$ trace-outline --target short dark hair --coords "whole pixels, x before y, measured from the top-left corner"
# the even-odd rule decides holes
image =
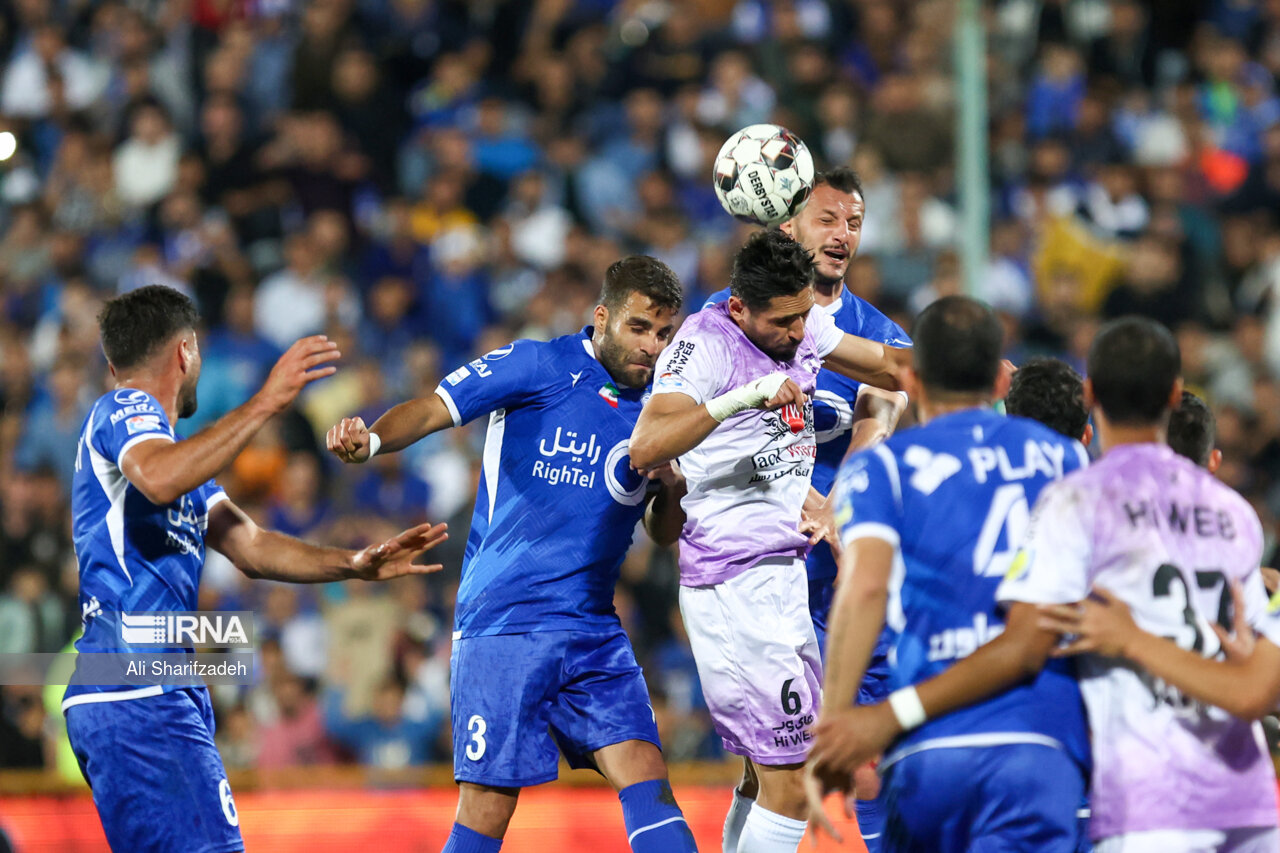
[[[847,194],[855,194],[864,198],[861,180],[856,171],[848,167],[842,166],[819,172],[814,177],[814,188],[825,185],[830,186],[837,191]]]
[[[1167,442],[1171,449],[1202,467],[1207,466],[1216,440],[1216,421],[1213,412],[1203,400],[1191,392],[1184,391],[1178,408],[1174,409],[1169,420],[1167,436]]]
[[[911,336],[914,343],[913,356],[914,369],[925,387],[936,390],[965,393],[990,391],[994,386],[999,370],[1004,338],[1002,325],[990,307],[970,297],[954,295],[936,300],[922,311],[913,324]]]
[[[781,231],[770,229],[755,232],[735,254],[730,277],[730,292],[752,310],[763,310],[774,297],[796,295],[812,284],[814,275],[813,256],[803,246]]]
[[[606,271],[603,282],[599,302],[612,311],[620,308],[632,292],[638,292],[648,297],[655,305],[678,312],[683,305],[683,291],[677,276],[664,262],[648,255],[631,255],[615,261]]]
[[[1007,413],[1035,420],[1072,439],[1082,440],[1090,414],[1084,403],[1082,377],[1066,362],[1056,358],[1038,357],[1028,361],[1015,372],[1005,403]]]
[[[98,317],[103,350],[109,362],[118,369],[127,369],[145,362],[163,344],[184,331],[195,328],[198,322],[198,313],[194,304],[187,296],[169,287],[161,285],[150,285],[129,292],[108,301]]]
[[[1087,369],[1095,399],[1108,419],[1116,424],[1149,425],[1157,423],[1167,414],[1169,397],[1181,371],[1180,351],[1172,333],[1160,323],[1145,317],[1129,316],[1112,321],[1103,326],[1092,343],[1087,360]]]

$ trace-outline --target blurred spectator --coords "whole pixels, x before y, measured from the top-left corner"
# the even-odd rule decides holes
[[[424,764],[433,758],[433,744],[444,717],[438,713],[416,719],[408,716],[404,711],[405,689],[397,680],[389,679],[378,685],[374,695],[371,713],[351,718],[343,714],[340,698],[331,694],[325,701],[325,724],[330,735],[353,751],[362,764],[381,769],[395,769]]]
[[[181,151],[180,143],[168,116],[157,100],[146,100],[133,106],[128,118],[129,134],[125,141],[116,149],[114,157],[114,173],[116,194],[124,204],[139,207],[147,207],[161,200],[174,185]]]
[[[313,686],[301,677],[289,672],[271,686],[279,715],[275,723],[261,728],[258,733],[259,746],[254,764],[263,769],[330,764],[336,760],[336,752],[327,735],[325,723]]]
[[[26,426],[15,453],[15,462],[25,470],[49,469],[55,472],[64,489],[69,489],[77,462],[77,444],[91,401],[83,392],[82,380],[84,365],[77,360],[66,358],[55,364],[49,376],[44,395],[37,400],[27,415]]]
[[[66,633],[62,603],[51,589],[44,573],[34,566],[16,568],[11,576],[7,590],[0,597],[0,653],[9,654],[49,653],[58,651],[64,643]]]

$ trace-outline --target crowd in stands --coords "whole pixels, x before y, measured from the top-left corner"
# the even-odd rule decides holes
[[[449,521],[453,537],[436,555],[445,572],[388,583],[295,587],[248,581],[214,553],[205,568],[202,607],[256,610],[261,644],[257,686],[215,690],[221,752],[232,769],[344,762],[391,768],[449,759],[448,678],[452,609],[479,468],[482,429],[453,430],[363,466],[343,466],[321,451],[324,431],[346,414],[372,420],[396,402],[429,393],[452,368],[516,337],[546,338],[579,330],[590,316],[604,268],[621,255],[640,251],[664,259],[685,283],[687,311],[726,284],[730,257],[747,232],[721,211],[710,184],[711,160],[729,132],[768,120],[797,131],[822,165],[853,165],[863,180],[867,220],[849,286],[903,323],[935,297],[960,291],[951,0],[17,0],[0,4],[0,129],[15,133],[20,147],[0,168],[0,653],[60,651],[80,625],[67,499],[77,440],[88,406],[109,384],[95,326],[102,300],[144,284],[165,283],[196,298],[203,316],[200,411],[178,429],[190,434],[248,398],[282,349],[299,336],[322,331],[341,343],[342,368],[264,430],[221,480],[235,500],[272,528],[352,546],[426,519]],[[1187,381],[1217,412],[1223,478],[1255,502],[1273,547],[1280,517],[1280,9],[1278,0],[992,0],[986,3],[992,238],[981,293],[1006,319],[1010,359],[1059,354],[1078,367],[1100,321],[1129,312],[1150,315],[1177,330]],[[674,558],[638,533],[617,594],[618,610],[645,667],[669,759],[719,756],[676,605]],[[0,767],[49,767],[61,714],[35,687],[0,689]]]

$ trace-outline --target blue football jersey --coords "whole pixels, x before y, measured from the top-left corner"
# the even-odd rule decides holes
[[[812,487],[823,494],[828,494],[834,482],[837,470],[849,447],[851,427],[853,423],[853,408],[861,383],[828,369],[819,371],[813,402],[813,412],[817,451],[811,482]],[[913,344],[907,333],[898,325],[869,303],[845,289],[841,297],[829,306],[815,306],[814,310],[827,310],[836,325],[843,332],[896,347],[909,347]],[[826,542],[819,542],[811,551],[807,560],[808,575],[812,580],[833,579],[837,573],[837,565]],[[726,300],[730,293],[728,287],[710,296],[704,307]]]
[[[886,623],[893,635],[888,657],[890,690],[913,685],[935,676],[1004,631],[1003,616],[994,595],[1009,566],[1030,519],[1029,508],[1044,487],[1088,463],[1083,446],[1030,419],[1001,416],[989,410],[971,409],[942,416],[926,425],[900,432],[881,445],[854,455],[838,472],[836,517],[844,543],[867,537],[883,539],[896,547],[896,556],[889,584]],[[889,755],[938,739],[982,735],[980,745],[1046,739],[1060,745],[1084,765],[1089,756],[1082,700],[1068,661],[1052,661],[1036,679],[988,700],[929,721],[901,738]]]
[[[458,426],[486,413],[489,417],[476,504],[466,550],[455,615],[455,638],[557,630],[616,630],[618,621],[612,602],[620,566],[643,514],[648,481],[630,468],[629,440],[649,389],[618,388],[593,353],[589,330],[545,342],[519,340],[472,361],[447,376],[437,390]]]
[[[147,391],[119,388],[99,398],[88,415],[78,443],[72,490],[72,532],[78,562],[84,635],[75,644],[81,653],[125,650],[119,629],[120,612],[197,611],[197,594],[205,556],[205,538],[209,509],[227,496],[213,479],[166,506],[156,506],[124,478],[119,462],[134,445],[149,440],[179,441],[162,406]],[[65,703],[82,694],[107,693],[128,688],[70,685]],[[133,689],[130,694],[143,695],[184,688],[170,685]]]

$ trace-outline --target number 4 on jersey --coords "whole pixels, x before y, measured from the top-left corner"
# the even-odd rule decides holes
[[[1003,577],[1008,571],[1020,542],[1029,526],[1030,510],[1023,485],[1016,483],[1001,485],[993,496],[989,511],[982,527],[973,552],[974,574],[987,577]],[[996,551],[1003,537],[1004,550]]]

